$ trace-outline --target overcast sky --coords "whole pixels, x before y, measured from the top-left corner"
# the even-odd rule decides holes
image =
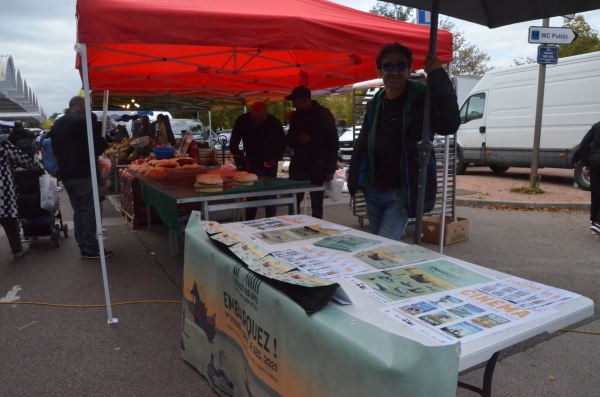
[[[82,84],[75,67],[75,55],[74,46],[76,39],[75,0],[2,0],[2,23],[0,23],[0,54],[12,56],[15,66],[37,97],[39,103],[49,116],[56,112],[62,112],[71,97],[76,95]],[[491,30],[485,27],[457,20],[453,20],[464,33],[466,40],[476,45],[491,56],[490,65],[498,67],[508,67],[517,56],[536,58],[536,45],[527,44],[528,26],[540,26],[542,21],[534,21]],[[367,12],[375,4],[376,0],[332,0],[338,3]],[[596,29],[600,29],[600,11],[583,13],[586,20]],[[562,18],[552,18],[549,26],[562,26]]]

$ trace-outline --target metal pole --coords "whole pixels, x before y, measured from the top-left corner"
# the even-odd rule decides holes
[[[425,192],[425,188],[427,176],[427,169],[429,162],[433,145],[430,140],[431,93],[431,86],[427,83],[424,113],[423,130],[422,139],[417,143],[417,147],[419,154],[419,166],[418,191],[415,224],[414,245],[421,245],[422,222],[424,209]],[[437,37],[439,10],[439,0],[432,0],[431,17],[431,24],[429,48],[429,52],[435,54],[436,52]]]
[[[533,147],[530,182],[530,188],[536,187],[538,182],[537,177],[539,157],[539,150],[541,135],[541,130],[543,111],[543,105],[545,84],[546,66],[545,64],[540,64],[539,66],[537,99],[536,110]],[[542,22],[543,27],[549,27],[549,18],[544,18]]]
[[[449,137],[447,136],[445,137],[444,148],[443,182],[442,199],[442,209],[440,219],[440,236],[439,240],[440,246],[439,250],[440,254],[443,254],[444,239],[445,233],[446,206],[447,196],[448,177],[449,159]]]
[[[98,182],[96,172],[96,159],[94,147],[93,133],[91,117],[91,108],[89,79],[86,48],[86,44],[76,44],[76,50],[81,54],[82,62],[82,72],[84,91],[86,122],[88,145],[92,185],[97,235],[100,253],[101,264],[104,288],[108,317],[108,324],[114,324],[118,322],[118,318],[113,318],[110,300],[110,296],[106,268],[106,261],[104,251],[104,244],[102,235],[102,224],[99,201]]]
[[[105,90],[103,94],[103,104],[102,131],[102,135],[105,139],[106,137],[106,133],[107,117],[107,112],[109,96],[109,91]]]
[[[209,148],[213,149],[212,142],[212,129],[211,112],[209,109],[208,113],[209,133],[208,141],[209,139]]]

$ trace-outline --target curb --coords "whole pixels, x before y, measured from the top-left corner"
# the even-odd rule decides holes
[[[493,205],[497,206],[516,207],[539,208],[551,208],[577,210],[589,210],[591,205],[590,203],[555,202],[524,202],[512,201],[490,200],[466,199],[456,199],[455,202],[456,206],[469,207],[473,205],[484,206],[488,206]]]

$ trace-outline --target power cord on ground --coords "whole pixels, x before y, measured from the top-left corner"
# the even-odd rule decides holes
[[[39,302],[0,302],[0,305],[32,305],[47,306],[69,308],[102,308],[106,307],[106,304],[80,305],[66,304],[58,304]],[[169,304],[181,304],[183,301],[167,300],[147,300],[143,301],[137,301],[125,302],[111,303],[111,306],[118,306],[138,304],[164,303]]]

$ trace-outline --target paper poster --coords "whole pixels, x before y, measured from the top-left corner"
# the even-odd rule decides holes
[[[269,254],[269,252],[259,245],[254,243],[247,242],[243,242],[229,247],[229,250],[235,254],[239,258],[247,265],[250,265],[255,262],[263,258]]]
[[[481,285],[477,285],[446,292],[434,294],[425,298],[413,298],[379,309],[391,317],[425,335],[441,344],[451,344],[459,341],[465,343],[511,327],[517,326],[556,312],[552,310],[542,313],[524,309],[501,298],[496,298],[479,291]]]
[[[249,269],[266,277],[272,278],[276,278],[277,275],[288,272],[295,269],[294,267],[284,262],[270,256],[268,256],[250,265]]]
[[[240,236],[228,232],[224,232],[224,233],[215,234],[210,236],[211,239],[219,241],[224,244],[228,246],[229,246],[243,242],[246,242]]]
[[[391,304],[397,301],[419,296],[427,295],[449,290],[492,281],[492,279],[474,271],[465,268],[447,259],[438,259],[429,262],[373,272],[369,272],[346,278],[350,282],[383,304]]]
[[[279,275],[275,278],[281,281],[286,282],[292,284],[300,285],[306,287],[317,287],[329,285],[334,283],[299,271],[290,271]]]
[[[276,217],[271,218],[265,218],[261,219],[242,222],[236,224],[236,227],[246,230],[259,231],[264,231],[273,230],[290,227],[297,225],[297,223],[292,223]]]
[[[201,225],[203,226],[207,233],[211,235],[213,234],[226,232],[224,228],[217,222],[213,221],[200,221]]]
[[[321,229],[319,225],[311,225],[302,227],[283,230],[276,230],[254,233],[249,235],[252,240],[264,245],[273,245],[318,238],[340,233],[336,231],[326,230]]]
[[[352,252],[360,249],[364,249],[371,246],[375,245],[381,242],[383,240],[369,239],[356,236],[348,235],[340,235],[338,236],[334,236],[326,237],[321,240],[315,242],[314,245],[320,247],[344,251],[348,252]]]
[[[272,255],[295,266],[301,271],[324,279],[339,277],[344,275],[355,274],[367,271],[368,270],[351,260],[315,247],[300,247],[298,248],[276,251],[272,252]]]
[[[478,287],[479,291],[494,297],[500,297],[522,308],[535,311],[544,311],[558,305],[580,297],[580,295],[564,290],[516,277],[513,277],[497,282],[488,283]]]
[[[441,255],[425,248],[419,246],[409,245],[392,245],[388,246],[374,248],[370,250],[357,252],[354,257],[378,269],[385,269],[402,265],[434,259],[442,257]]]

